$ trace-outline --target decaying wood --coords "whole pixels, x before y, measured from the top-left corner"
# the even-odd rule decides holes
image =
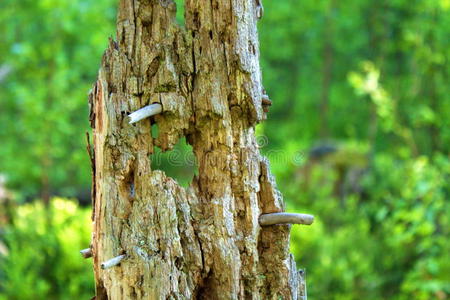
[[[259,61],[259,45],[256,26],[259,0],[209,1],[185,0],[185,27],[179,26],[175,20],[175,4],[169,0],[121,0],[118,8],[117,41],[111,40],[103,58],[97,81],[91,92],[90,99],[95,158],[93,185],[94,215],[92,248],[98,299],[299,299],[299,278],[293,258],[289,254],[289,225],[260,227],[258,219],[261,214],[284,211],[283,200],[270,173],[267,160],[260,155],[255,137],[255,125],[266,117],[261,102],[263,94]],[[188,188],[184,188],[163,172],[152,168],[150,157],[158,146],[163,151],[170,151],[182,136],[192,147],[198,163],[198,174]],[[128,124],[127,117],[130,113],[154,102],[162,104],[163,112],[134,124]],[[103,271],[101,264],[119,253],[127,254],[118,266]],[[156,138],[151,135],[152,122],[157,124],[159,133]]]

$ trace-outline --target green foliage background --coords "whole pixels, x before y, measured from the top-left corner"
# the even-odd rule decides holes
[[[450,0],[296,0],[266,1],[264,18],[260,21],[261,59],[265,88],[273,103],[267,121],[257,127],[262,152],[268,156],[289,210],[315,214],[316,222],[310,227],[292,227],[292,249],[300,266],[307,269],[308,293],[311,299],[448,299],[450,294],[450,206],[449,202],[450,152]],[[110,36],[114,36],[115,0],[1,0],[0,6],[0,173],[6,176],[8,188],[13,191],[17,202],[11,222],[1,223],[5,210],[0,209],[0,299],[60,299],[87,298],[94,294],[90,262],[81,259],[77,251],[89,245],[90,233],[89,211],[72,201],[55,198],[47,208],[39,201],[29,201],[47,193],[71,198],[90,185],[89,161],[85,149],[85,133],[88,129],[87,92],[94,81],[102,53]],[[185,184],[192,176],[183,165],[163,156],[158,166]],[[189,149],[180,144],[180,154]]]
[[[2,240],[8,247],[8,251],[0,257],[0,299],[10,300],[17,299],[92,299],[93,283],[94,278],[90,264],[83,260],[77,250],[85,248],[90,242],[90,225],[91,214],[89,208],[81,209],[72,201],[54,198],[50,207],[46,207],[40,202],[29,203],[21,206],[16,210],[16,216],[14,226],[8,226],[3,230]]]

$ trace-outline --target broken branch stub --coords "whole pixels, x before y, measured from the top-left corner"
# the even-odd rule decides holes
[[[162,112],[162,105],[158,103],[154,103],[154,104],[149,105],[142,108],[128,115],[128,119],[130,125],[137,122],[145,118],[158,114]]]
[[[86,259],[92,257],[92,249],[90,248],[85,248],[87,249],[80,250],[80,253],[83,257],[84,258]]]
[[[261,226],[266,226],[280,224],[296,224],[311,225],[314,220],[314,216],[306,214],[292,213],[270,213],[268,214],[262,214],[259,218],[259,222]]]
[[[101,266],[102,269],[105,269],[110,268],[119,264],[126,256],[125,254],[121,255],[120,255],[102,263]]]

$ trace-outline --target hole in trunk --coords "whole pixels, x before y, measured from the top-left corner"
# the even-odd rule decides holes
[[[217,289],[215,280],[214,280],[212,272],[210,271],[205,279],[203,284],[198,291],[196,297],[196,299],[202,300],[217,299],[217,296],[214,291]]]
[[[150,157],[152,164],[152,169],[155,170],[157,169],[165,172],[167,176],[174,178],[181,186],[188,187],[194,176],[194,175],[198,174],[198,169],[194,153],[193,154],[192,146],[187,143],[185,138],[183,137],[178,142],[171,151],[162,152],[160,148],[154,145],[154,152]],[[152,128],[152,137],[153,133],[153,125]]]
[[[180,26],[185,27],[185,18],[184,11],[185,13],[184,5],[184,1],[182,0],[175,0],[176,6],[177,7],[176,14],[176,19],[178,23]]]
[[[157,124],[158,123],[153,123],[151,126],[151,135],[153,139],[156,139],[158,137],[159,133],[159,128]]]

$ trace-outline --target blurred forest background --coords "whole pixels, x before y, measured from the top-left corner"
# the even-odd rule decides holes
[[[265,0],[265,17],[260,21],[261,59],[265,88],[273,103],[267,121],[257,127],[261,151],[268,157],[289,211],[313,213],[317,221],[311,226],[293,226],[290,244],[300,267],[306,268],[308,292],[311,299],[449,299],[450,293],[450,125],[450,0],[293,0],[273,1]],[[90,245],[90,165],[86,149],[85,132],[89,129],[87,94],[95,79],[102,54],[114,32],[117,0],[1,0],[0,8],[0,299],[88,299],[94,294],[91,261],[82,259],[77,251]],[[186,185],[192,179],[192,159],[186,159],[189,148],[181,142],[173,155],[162,154],[153,164]],[[182,8],[178,14],[182,20]]]

